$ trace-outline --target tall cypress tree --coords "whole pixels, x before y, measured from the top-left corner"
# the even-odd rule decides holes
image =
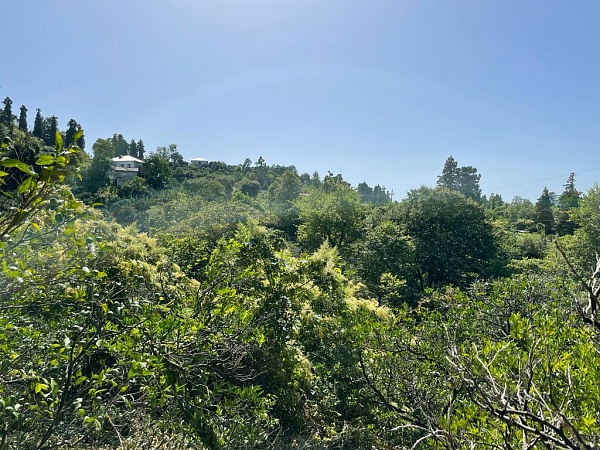
[[[8,97],[7,97],[3,100],[4,108],[1,117],[2,124],[3,124],[10,129],[12,128],[13,119],[12,108],[12,100]]]
[[[137,144],[137,158],[141,160],[145,159],[144,158],[145,148],[143,141],[140,139]]]
[[[24,104],[20,108],[20,114],[19,119],[18,126],[20,130],[26,132],[28,131],[27,118],[27,111],[28,111]]]
[[[33,136],[42,139],[44,138],[44,133],[43,122],[44,120],[41,114],[41,110],[38,108],[36,111],[36,116],[34,121]]]

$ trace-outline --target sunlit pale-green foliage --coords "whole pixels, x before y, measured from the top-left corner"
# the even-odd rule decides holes
[[[341,175],[298,176],[293,167],[268,166],[262,158],[236,167],[217,162],[203,168],[184,167],[176,154],[169,163],[169,180],[162,186],[150,186],[141,178],[120,188],[100,186],[95,196],[106,200],[104,210],[93,210],[77,200],[63,182],[76,173],[77,148],[63,149],[61,133],[55,134],[56,147],[47,147],[17,128],[2,145],[0,175],[8,207],[0,209],[0,450],[90,448],[228,449],[253,448],[357,449],[592,448],[600,444],[599,339],[593,311],[584,309],[589,293],[583,292],[598,249],[598,188],[594,187],[568,219],[580,227],[554,244],[532,221],[533,205],[528,201],[496,202],[493,214],[458,192],[421,187],[400,204],[366,205]],[[95,151],[106,160],[113,144],[98,142]]]
[[[320,188],[310,188],[305,195],[301,195],[296,202],[299,212],[298,240],[302,246],[308,250],[313,250],[319,247],[324,241],[333,246],[343,246],[351,243],[359,236],[363,217],[363,210],[358,193],[347,185],[340,183],[334,185],[328,189]]]

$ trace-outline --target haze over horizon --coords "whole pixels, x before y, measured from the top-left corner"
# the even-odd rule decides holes
[[[14,111],[26,104],[30,127],[38,107],[44,116],[56,115],[63,130],[71,117],[84,125],[88,153],[95,139],[121,132],[127,140],[142,139],[148,151],[174,142],[186,159],[200,157],[235,164],[262,156],[268,164],[295,165],[299,172],[340,173],[355,186],[364,180],[370,185],[380,184],[395,192],[395,201],[421,185],[434,185],[447,157],[452,155],[460,165],[477,167],[484,194],[500,193],[507,202],[517,195],[535,200],[545,186],[559,194],[570,172],[576,172],[576,188],[586,191],[600,178],[600,162],[595,158],[600,140],[599,116],[600,60],[595,56],[600,40],[600,3],[589,1],[490,2],[307,0],[288,2],[270,0],[188,1],[113,1],[96,2],[24,0],[5,4],[0,37],[5,44],[0,81],[0,98],[11,97]]]

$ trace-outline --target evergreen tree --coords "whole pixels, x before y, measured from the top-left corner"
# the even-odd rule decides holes
[[[535,218],[536,222],[541,224],[544,226],[544,230],[546,234],[552,234],[553,229],[554,215],[552,210],[554,193],[548,191],[547,187],[545,187],[542,192],[541,196],[537,200],[535,207]]]
[[[445,188],[452,190],[458,190],[459,184],[458,167],[457,163],[451,155],[447,159],[444,165],[442,173],[438,178],[437,182],[437,186]]]
[[[444,188],[460,192],[467,197],[481,203],[481,190],[479,184],[481,175],[477,174],[477,169],[471,166],[459,167],[457,163],[451,155],[446,161],[441,175],[438,176],[437,187]]]
[[[391,198],[390,193],[386,190],[385,186],[376,185],[373,189],[373,194],[372,203],[375,205],[381,205],[390,202]]]
[[[74,119],[70,119],[68,123],[68,128],[65,133],[65,147],[70,147],[78,130],[78,124]]]
[[[571,208],[578,207],[581,194],[575,187],[575,173],[571,172],[569,176],[563,191],[558,200],[558,206],[562,208]]]
[[[25,132],[29,131],[28,130],[27,119],[27,111],[28,111],[24,104],[20,108],[20,113],[18,125],[19,129]]]
[[[43,124],[43,137],[45,145],[51,146],[55,146],[56,134],[58,127],[58,119],[56,116],[52,116],[52,117],[44,119]]]
[[[36,110],[36,114],[34,122],[33,135],[34,136],[38,138],[43,139],[44,138],[43,117],[41,114],[41,110],[39,108]]]
[[[1,123],[3,124],[10,129],[12,128],[13,119],[12,108],[12,100],[8,97],[7,97],[3,100],[4,108],[1,117]]]
[[[122,134],[114,134],[112,138],[112,144],[115,149],[115,156],[124,156],[129,154],[129,145],[125,139]]]
[[[569,212],[574,208],[578,208],[581,197],[581,193],[575,188],[575,173],[570,173],[562,193],[558,199],[558,206],[556,214],[556,221],[555,226],[556,230],[559,235],[573,234],[575,227],[575,223],[570,220]]]
[[[140,138],[137,143],[137,158],[141,160],[143,160],[144,159],[145,147],[143,142]]]
[[[458,191],[477,202],[481,202],[481,190],[479,184],[480,179],[481,175],[477,174],[477,169],[471,166],[466,166],[464,167],[460,167],[458,173]]]
[[[360,196],[360,198],[362,203],[371,203],[373,195],[373,189],[365,182],[363,182],[357,185],[357,192]]]
[[[129,145],[129,152],[128,150],[129,155],[137,158],[138,156],[137,145],[134,139],[132,139]]]

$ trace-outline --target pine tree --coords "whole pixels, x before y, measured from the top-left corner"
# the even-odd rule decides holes
[[[33,136],[42,139],[44,138],[44,131],[43,124],[44,120],[41,114],[41,110],[38,108],[36,111],[36,116],[34,121]]]
[[[27,111],[28,111],[24,104],[20,108],[20,114],[19,119],[18,126],[20,130],[26,132],[28,131],[27,116]]]
[[[143,141],[140,139],[137,144],[137,158],[141,160],[145,159],[144,158],[145,149]]]

